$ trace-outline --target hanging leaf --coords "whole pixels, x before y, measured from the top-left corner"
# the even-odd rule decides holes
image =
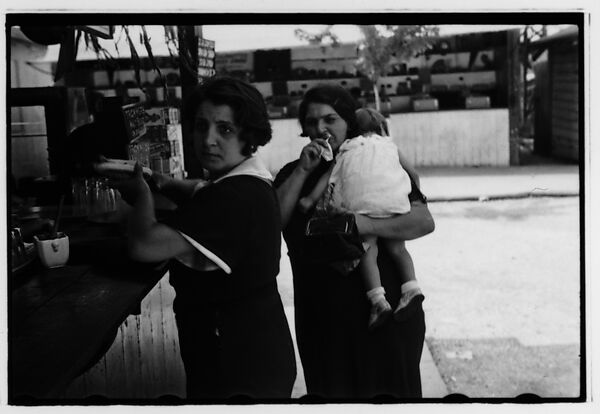
[[[176,40],[176,34],[174,26],[164,26],[164,31],[165,41],[169,55],[171,59],[172,64],[178,67],[177,57],[178,53],[177,52],[178,46]],[[175,53],[171,48],[173,47],[175,49]]]
[[[75,41],[75,58],[76,58],[79,47],[79,43],[80,43],[83,31],[79,30],[77,30],[77,33]]]
[[[127,26],[123,26],[125,31],[126,39],[128,43],[130,48],[131,58],[134,69],[135,78],[138,85],[141,89],[141,75],[140,77],[141,66],[140,59],[132,40]]]
[[[60,45],[59,55],[54,80],[55,82],[63,78],[65,75],[73,70],[75,62],[75,58],[77,53],[75,46],[75,29],[71,28],[67,28],[67,30]]]
[[[114,61],[114,57],[104,48],[100,44],[97,37],[89,33],[85,33],[84,35],[86,42],[86,48],[90,49],[89,48],[89,44],[91,43],[93,49],[96,55],[99,60],[104,60],[112,62]]]
[[[148,35],[145,26],[142,26],[142,36],[143,42],[147,51],[149,59],[154,69],[157,73],[165,93],[165,97],[167,96],[168,90],[165,78],[163,76],[153,54],[152,49]]]

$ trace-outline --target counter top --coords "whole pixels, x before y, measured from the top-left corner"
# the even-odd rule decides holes
[[[72,380],[92,366],[101,358],[113,342],[119,327],[129,314],[136,313],[141,301],[166,272],[166,263],[156,264],[145,264],[135,263],[126,258],[125,239],[109,227],[82,223],[64,231],[71,236],[71,257],[67,266],[49,270],[36,263],[20,275],[11,275],[9,302],[9,361],[8,382],[10,403],[26,402],[31,397],[38,399],[57,399]]]

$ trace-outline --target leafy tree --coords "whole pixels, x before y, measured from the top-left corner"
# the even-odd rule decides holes
[[[400,60],[407,60],[431,47],[431,38],[438,36],[439,30],[437,26],[419,25],[360,25],[360,29],[363,37],[359,42],[358,57],[356,64],[357,69],[371,81],[375,97],[376,109],[380,111],[380,98],[377,86],[377,81],[386,74],[392,57],[396,57]],[[339,39],[332,31],[332,25],[313,35],[301,29],[295,31],[296,37],[314,43],[319,43],[329,38],[333,46],[339,43]]]
[[[391,59],[395,56],[399,60],[407,60],[431,47],[430,38],[438,35],[439,29],[434,26],[412,25],[382,26],[364,25],[360,27],[363,37],[359,45],[359,55],[356,65],[357,69],[371,81],[375,98],[376,109],[380,111],[380,98],[377,83],[379,79],[387,73]]]

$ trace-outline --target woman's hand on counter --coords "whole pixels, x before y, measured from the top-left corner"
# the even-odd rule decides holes
[[[164,174],[156,172],[153,172],[152,176],[150,179],[150,186],[153,187],[159,192],[168,187],[174,179],[171,176]]]
[[[130,178],[122,179],[112,179],[109,181],[109,185],[117,189],[120,193],[122,198],[130,205],[134,205],[136,201],[143,197],[144,197],[151,193],[148,183],[144,180],[142,166],[136,162],[132,176]]]

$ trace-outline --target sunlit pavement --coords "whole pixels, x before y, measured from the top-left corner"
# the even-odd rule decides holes
[[[436,230],[433,234],[406,244],[414,259],[418,278],[426,293],[425,309],[428,339],[499,339],[515,338],[521,346],[558,346],[579,345],[579,198],[579,172],[576,164],[501,168],[429,168],[420,170],[422,189],[431,201],[430,208],[436,220]],[[449,393],[426,345],[421,363],[424,397],[441,398]],[[284,245],[282,251],[281,271],[278,280],[288,319],[293,330],[293,294],[291,272]],[[302,396],[305,390],[300,361],[293,397]],[[468,202],[443,203],[451,200],[473,200]],[[551,198],[529,197],[544,195]],[[571,390],[578,387],[567,384]]]

